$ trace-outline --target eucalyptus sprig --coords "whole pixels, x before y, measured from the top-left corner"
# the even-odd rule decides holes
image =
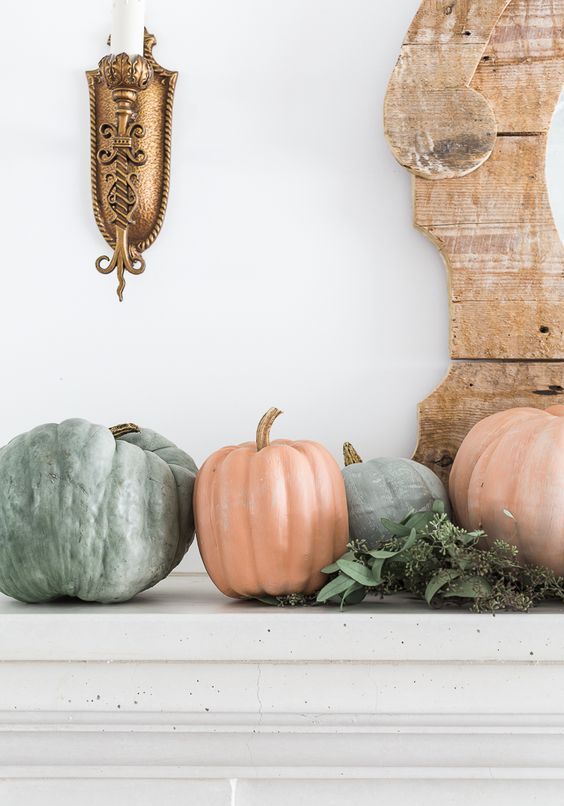
[[[390,537],[374,550],[361,543],[349,543],[348,551],[338,560],[322,570],[331,578],[316,596],[263,597],[260,601],[277,606],[293,606],[332,603],[343,607],[360,603],[371,593],[381,597],[397,593],[407,593],[425,600],[430,606],[437,607],[455,603],[471,607],[476,612],[494,612],[502,610],[526,611],[542,600],[553,599],[564,601],[564,579],[547,568],[525,565],[520,560],[517,548],[497,539],[488,549],[478,545],[485,534],[480,531],[467,531],[456,526],[447,515],[442,501],[436,501],[431,511],[411,512],[399,523],[383,520]]]
[[[470,605],[475,612],[494,612],[500,610],[526,611],[537,602],[549,598],[564,600],[564,579],[555,575],[550,569],[526,566],[520,562],[517,548],[499,540],[494,542],[490,548],[480,548],[478,544],[484,533],[479,531],[468,532],[452,523],[445,512],[443,501],[437,501],[430,512],[409,513],[400,523],[382,520],[391,537],[375,550],[358,543],[351,543],[348,552],[340,559],[322,570],[333,578],[318,592],[317,603],[331,602],[342,606],[356,604],[372,593],[382,596],[400,592],[412,594],[433,606],[455,603]]]

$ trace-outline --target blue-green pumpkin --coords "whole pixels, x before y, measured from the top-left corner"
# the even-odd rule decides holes
[[[447,491],[438,476],[425,466],[412,460],[401,458],[378,458],[364,462],[350,443],[345,443],[343,450],[345,462],[343,471],[349,516],[349,532],[351,540],[362,542],[372,550],[391,536],[382,523],[383,518],[396,522],[401,521],[411,510],[418,511],[431,510],[435,500],[442,500],[449,512],[449,503]]]
[[[109,603],[126,601],[165,578],[180,561],[194,538],[192,497],[197,467],[190,457],[168,440],[153,431],[128,424],[111,429],[79,419],[72,419],[61,423],[42,425],[17,437],[0,450],[0,591],[24,602],[42,602],[62,597],[75,597],[83,600]]]

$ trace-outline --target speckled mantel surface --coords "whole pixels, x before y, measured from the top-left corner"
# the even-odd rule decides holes
[[[474,614],[456,607],[439,610],[429,609],[425,603],[402,595],[383,600],[373,598],[342,612],[336,607],[274,608],[253,601],[231,600],[219,593],[204,574],[173,573],[168,579],[126,603],[114,605],[90,604],[70,599],[35,605],[21,603],[0,595],[0,622],[2,626],[2,659],[7,660],[42,659],[97,660],[159,659],[201,661],[348,661],[403,662],[444,661],[484,662],[500,660],[517,662],[544,661],[564,663],[564,607],[545,605],[526,614]]]
[[[256,603],[229,600],[216,591],[205,575],[176,574],[126,604],[104,605],[65,601],[31,606],[0,596],[0,804],[32,806],[113,803],[148,806],[160,801],[225,806],[286,805],[299,799],[311,806],[351,799],[359,806],[373,806],[375,794],[384,793],[398,803],[457,806],[479,795],[480,803],[513,806],[560,803],[564,774],[564,608],[543,607],[528,614],[477,615],[455,609],[432,611],[423,603],[402,598],[368,602],[342,613],[336,608],[276,609]]]

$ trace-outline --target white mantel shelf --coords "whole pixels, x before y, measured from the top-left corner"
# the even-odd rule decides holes
[[[373,601],[340,613],[336,608],[281,609],[225,599],[202,574],[177,574],[126,605],[106,606],[64,602],[32,607],[0,596],[0,805],[47,803],[97,805],[101,797],[115,806],[184,802],[205,806],[283,806],[299,798],[302,804],[332,806],[345,800],[364,806],[383,796],[401,803],[457,806],[479,796],[482,804],[564,803],[564,608],[542,607],[528,614],[477,615],[457,610],[431,611],[422,603],[404,599]]]
[[[401,597],[383,600],[372,599],[342,612],[336,607],[310,608],[273,608],[256,602],[234,601],[220,594],[204,574],[173,574],[164,582],[127,603],[118,605],[85,604],[77,601],[62,601],[41,605],[25,605],[0,594],[2,661],[70,660],[75,661],[302,662],[342,661],[347,662],[435,662],[439,661],[484,662],[564,662],[564,607],[543,606],[526,614],[505,613],[493,615],[472,614],[457,608],[436,611],[418,600]]]

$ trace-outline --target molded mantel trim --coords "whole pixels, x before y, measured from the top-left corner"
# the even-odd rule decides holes
[[[339,786],[361,806],[373,804],[376,786],[393,793],[398,802],[430,802],[450,806],[449,790],[490,793],[496,803],[529,804],[532,790],[550,802],[562,788],[564,748],[564,611],[544,607],[530,614],[476,615],[456,609],[437,612],[411,600],[371,602],[341,613],[337,608],[275,609],[259,604],[229,601],[215,590],[204,575],[177,574],[127,604],[111,607],[66,602],[31,606],[1,598],[2,650],[0,664],[0,803],[33,805],[56,799],[58,803],[117,803],[192,802],[209,806],[253,806],[267,799],[274,806],[293,802],[298,795],[311,806],[326,802]]]

